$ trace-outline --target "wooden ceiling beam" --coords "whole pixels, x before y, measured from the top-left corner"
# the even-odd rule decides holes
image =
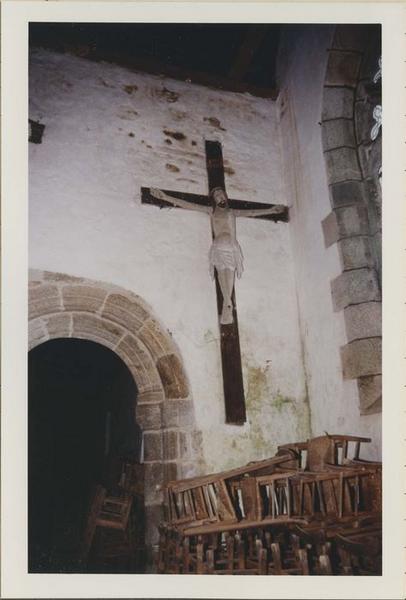
[[[266,27],[254,27],[248,29],[247,33],[242,43],[239,48],[237,55],[228,73],[229,78],[235,81],[241,81],[248,71],[254,56],[256,52],[259,48],[267,32]]]

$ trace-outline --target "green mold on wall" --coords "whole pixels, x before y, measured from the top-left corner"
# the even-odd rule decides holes
[[[256,411],[261,410],[262,402],[268,394],[268,387],[266,371],[267,371],[267,367],[264,368],[251,366],[247,366],[247,382],[246,405],[248,411]]]
[[[269,453],[269,434],[265,423],[267,419],[292,419],[295,439],[290,441],[297,441],[306,440],[311,434],[309,409],[307,397],[302,400],[297,400],[289,396],[283,395],[278,389],[276,395],[272,395],[269,386],[268,364],[264,367],[255,366],[251,363],[246,366],[246,403],[247,413],[250,425],[250,443],[258,455]],[[265,406],[269,407],[267,411]]]
[[[267,367],[262,368],[249,365],[247,367],[247,383],[246,402],[247,414],[253,418],[249,419],[251,425],[249,437],[251,446],[259,456],[269,448],[269,444],[264,437],[260,416],[265,402],[269,395],[269,391],[267,377]]]
[[[296,403],[295,400],[289,397],[285,396],[278,392],[277,394],[272,401],[271,405],[277,410],[280,411],[287,405],[290,405],[294,407]]]

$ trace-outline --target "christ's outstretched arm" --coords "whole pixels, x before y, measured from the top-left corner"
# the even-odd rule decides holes
[[[178,207],[201,212],[208,214],[212,214],[212,209],[208,206],[197,205],[184,200],[179,199],[167,194],[161,190],[156,188],[150,188],[151,195],[160,200],[163,200],[172,204]]]
[[[271,208],[257,209],[248,209],[244,210],[236,209],[231,209],[236,217],[251,217],[264,216],[273,214],[284,213],[287,207],[284,205],[275,205]]]

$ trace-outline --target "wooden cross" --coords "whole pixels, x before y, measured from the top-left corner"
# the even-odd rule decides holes
[[[243,424],[246,420],[246,416],[238,325],[237,311],[235,297],[235,291],[233,291],[233,323],[225,325],[220,323],[220,316],[222,309],[222,296],[216,272],[215,277],[220,333],[223,383],[226,417],[226,424]],[[216,141],[206,141],[206,164],[208,176],[208,182],[209,194],[215,187],[220,187],[225,190],[224,169],[221,144]],[[163,190],[174,197],[195,204],[210,206],[211,204],[208,196]],[[240,209],[261,209],[270,208],[274,205],[254,202],[247,202],[233,199],[229,199],[229,208]],[[141,193],[142,203],[149,204],[160,207],[174,207],[170,203],[163,200],[159,200],[150,194],[150,188],[141,187]],[[288,207],[286,210],[272,215],[258,216],[254,218],[286,222],[288,221]]]

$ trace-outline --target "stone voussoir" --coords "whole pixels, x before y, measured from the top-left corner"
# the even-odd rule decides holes
[[[369,222],[367,208],[364,206],[354,205],[340,208],[334,209],[336,216],[338,231],[338,238],[340,239],[353,236],[366,235],[370,234],[369,226]]]
[[[353,121],[348,119],[335,119],[333,120],[329,120],[322,123],[322,138],[324,151],[326,151],[345,146],[356,148],[356,145]]]
[[[362,204],[364,201],[364,192],[363,183],[360,181],[346,181],[333,184],[330,187],[330,200],[333,209],[340,208],[347,206]]]
[[[359,391],[360,411],[361,415],[376,414],[382,412],[382,375],[372,375],[369,376],[358,378],[357,382]]]
[[[143,363],[145,374],[149,382],[150,389],[161,389],[162,385],[160,377],[157,369],[155,365],[148,356],[148,360]]]
[[[71,313],[61,313],[59,314],[54,314],[47,317],[43,317],[43,320],[46,325],[50,338],[63,337],[70,337],[71,329]]]
[[[159,359],[156,364],[166,396],[169,399],[186,398],[189,394],[188,385],[181,362],[178,356],[173,354],[163,356]]]
[[[362,178],[361,172],[359,166],[357,151],[353,148],[342,147],[326,151],[324,154],[327,166],[328,178],[329,183],[332,184],[348,180],[361,180]]]
[[[107,291],[96,286],[82,285],[66,285],[62,287],[62,294],[65,310],[70,311],[79,311],[95,313],[100,309],[107,295]]]
[[[29,319],[53,313],[60,312],[63,310],[61,302],[61,297],[59,289],[56,285],[46,284],[34,287],[30,287],[29,292]]]
[[[139,394],[137,401],[137,405],[139,406],[143,404],[156,404],[161,403],[165,400],[165,396],[163,390],[148,390]]]
[[[341,264],[343,271],[365,267],[373,266],[373,259],[370,240],[368,236],[353,236],[355,237],[350,237],[339,240],[338,244]]]
[[[339,311],[352,304],[357,304],[367,302],[381,301],[381,296],[376,273],[373,269],[365,268],[343,272],[331,282],[331,287],[334,310]]]
[[[148,313],[140,304],[124,295],[116,293],[111,293],[106,300],[102,312],[102,316],[120,324],[128,330],[134,333],[138,332],[144,322],[149,317]]]
[[[378,337],[382,335],[382,306],[380,302],[370,302],[349,306],[344,309],[345,326],[348,340],[350,342],[358,339],[374,337]]]
[[[136,410],[136,420],[137,422],[143,430],[157,430],[161,428],[162,424],[161,408],[161,404],[141,404],[137,403]]]
[[[349,50],[330,50],[327,67],[325,84],[332,86],[346,86],[355,87],[358,79],[362,56],[357,52],[353,52]]]
[[[323,103],[322,120],[343,118],[352,119],[353,117],[354,103],[354,91],[351,89],[343,87],[325,87],[323,94]]]
[[[43,321],[39,318],[30,320],[28,326],[29,350],[35,347],[48,340],[49,338],[48,332]]]
[[[355,379],[366,376],[382,374],[382,340],[380,337],[356,340],[346,345],[341,348],[341,356],[344,379]]]
[[[149,318],[144,322],[137,335],[143,342],[150,352],[155,361],[164,355],[173,353],[174,349],[174,345],[169,333],[164,330],[155,319]]]
[[[124,334],[123,329],[115,324],[100,318],[96,315],[85,313],[73,313],[72,316],[73,323],[72,336],[82,338],[103,340],[110,347],[114,347]]]
[[[137,374],[136,380],[139,388],[147,386],[148,387],[153,387],[147,372],[150,367],[153,371],[153,365],[151,357],[148,355],[140,345],[139,341],[132,335],[128,334],[119,342],[115,349],[119,355],[123,358],[130,369]]]

